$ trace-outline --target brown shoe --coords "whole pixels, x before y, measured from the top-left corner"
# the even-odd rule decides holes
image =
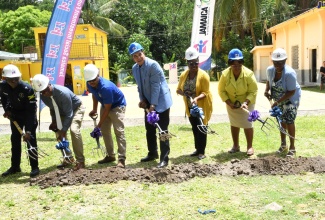
[[[103,160],[99,160],[98,163],[99,164],[109,163],[117,160],[115,159],[117,158],[110,156],[106,156]]]
[[[125,160],[122,160],[122,159],[118,161],[117,167],[121,168],[125,168]]]
[[[80,169],[84,169],[85,167],[85,163],[83,162],[76,162],[78,163],[74,166],[73,170],[76,171]]]

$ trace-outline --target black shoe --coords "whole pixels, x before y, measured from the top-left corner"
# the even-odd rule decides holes
[[[168,162],[164,161],[160,162],[157,166],[157,168],[163,168],[167,166],[168,166]]]
[[[191,154],[190,155],[191,157],[198,156],[200,154],[196,151],[195,151]]]
[[[20,167],[16,168],[10,167],[6,172],[2,173],[2,177],[3,177],[14,174],[18,172],[22,172],[21,171]]]
[[[154,155],[154,156],[147,155],[147,156],[141,159],[141,162],[145,162],[152,161],[156,159],[158,159],[158,155]]]
[[[30,177],[37,177],[35,176],[39,175],[40,171],[39,168],[34,168],[36,169],[32,169],[32,171],[30,173]]]
[[[111,162],[116,161],[116,158],[111,156],[107,156],[103,159],[98,161],[98,164],[110,163]]]

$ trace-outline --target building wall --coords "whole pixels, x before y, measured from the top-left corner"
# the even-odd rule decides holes
[[[325,59],[325,9],[314,8],[295,17],[273,27],[268,30],[272,37],[272,48],[268,48],[272,51],[277,48],[284,48],[288,54],[287,64],[293,67],[297,73],[298,82],[303,85],[314,85],[318,84],[320,80],[319,73],[319,68]],[[265,58],[265,46],[256,46],[252,51],[254,58],[254,62],[257,62],[257,64],[254,63],[254,71],[260,81],[262,80],[261,73],[262,67],[259,63],[264,56]],[[270,60],[271,62],[271,54],[269,54]]]
[[[83,76],[83,69],[86,64],[91,63],[95,64],[100,69],[100,76],[109,80],[108,50],[107,39],[107,33],[88,24],[84,24],[80,25],[77,25],[71,48],[66,74],[66,80],[67,86],[76,94],[81,95],[86,89],[86,83]],[[20,70],[22,74],[22,79],[30,84],[30,78],[34,77],[34,75],[41,73],[42,61],[41,51],[39,49],[38,54],[39,61],[16,61],[14,60],[0,61],[0,70],[6,65],[11,63],[17,66]],[[47,27],[37,27],[33,29],[36,42],[36,48],[43,48],[44,40],[38,38],[40,37],[45,38]],[[67,78],[72,80],[71,85],[68,81]]]

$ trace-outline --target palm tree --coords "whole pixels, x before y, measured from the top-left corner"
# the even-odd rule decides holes
[[[87,24],[91,24],[103,30],[112,35],[117,36],[122,36],[127,33],[127,30],[122,26],[111,19],[109,17],[110,12],[111,12],[115,5],[119,3],[119,1],[117,0],[109,0],[104,2],[107,2],[101,5],[94,0],[86,0],[84,4],[84,9],[82,13],[82,17],[85,23]]]
[[[215,25],[214,38],[214,44],[217,51],[221,50],[220,49],[220,43],[222,38],[230,31],[236,32],[239,36],[244,37],[246,32],[250,32],[254,46],[256,45],[257,41],[254,29],[254,25],[257,21],[261,21],[262,7],[262,1],[258,0],[217,0],[215,7],[215,20],[214,27]],[[277,6],[286,4],[284,0],[269,0],[270,4],[274,4]]]

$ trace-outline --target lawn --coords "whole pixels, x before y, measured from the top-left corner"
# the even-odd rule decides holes
[[[303,173],[299,175],[277,176],[214,176],[206,178],[194,178],[188,181],[176,184],[152,184],[129,181],[122,181],[112,184],[85,185],[49,188],[42,190],[37,186],[29,187],[29,176],[30,168],[24,154],[21,165],[23,172],[6,178],[0,178],[0,219],[137,219],[325,219],[325,201],[324,174]],[[189,124],[185,125],[170,125],[170,131],[176,135],[171,140],[170,168],[175,164],[180,164],[190,162],[204,164],[227,162],[235,158],[242,159],[246,158],[245,154],[231,155],[225,152],[231,147],[230,127],[228,123],[211,124],[212,129],[219,134],[208,136],[207,158],[200,161],[184,156],[194,151],[193,140]],[[324,127],[325,116],[301,116],[296,119],[297,135],[296,147],[298,156],[311,157],[325,154],[325,131]],[[146,155],[144,126],[126,127],[127,149],[127,169],[156,166],[156,162],[139,163],[140,158]],[[38,145],[51,156],[40,159],[40,166],[42,174],[56,170],[55,166],[59,163],[60,152],[55,149],[54,133],[41,131],[38,135]],[[274,153],[280,145],[278,132],[274,129],[266,136],[260,129],[256,121],[254,141],[255,153],[259,158]],[[83,129],[83,134],[87,167],[93,169],[102,168],[108,165],[98,165],[96,160],[103,159],[96,155],[92,155],[92,148],[96,146],[96,142],[90,136],[91,129]],[[6,170],[10,165],[10,135],[0,135],[0,155],[1,161],[0,168],[1,172]],[[274,202],[283,207],[279,212],[268,210],[264,207]],[[199,209],[203,211],[212,209],[217,212],[203,215],[198,212]],[[245,146],[244,135],[241,131],[240,141],[243,151]]]

